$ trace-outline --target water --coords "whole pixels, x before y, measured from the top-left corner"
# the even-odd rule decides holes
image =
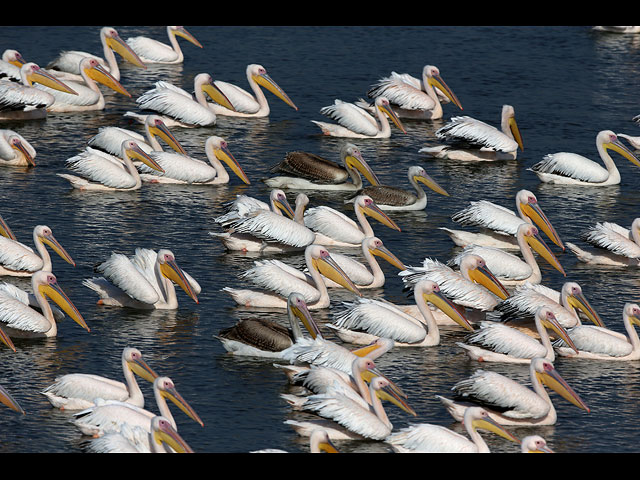
[[[323,120],[318,110],[338,98],[349,101],[365,96],[369,85],[393,70],[418,75],[425,63],[436,64],[468,114],[497,125],[502,104],[513,104],[526,147],[515,162],[490,165],[469,165],[424,157],[418,149],[434,142],[434,131],[459,110],[447,104],[443,122],[405,122],[406,136],[394,129],[391,139],[358,141],[364,156],[384,183],[407,184],[406,168],[421,164],[452,196],[430,195],[426,211],[392,214],[402,233],[375,224],[376,234],[407,264],[417,265],[427,256],[447,261],[457,250],[438,226],[453,226],[450,216],[473,200],[487,199],[512,208],[516,191],[530,188],[564,240],[580,243],[579,232],[597,221],[611,221],[628,226],[637,215],[639,169],[622,158],[615,158],[622,174],[621,185],[596,189],[542,185],[528,169],[546,153],[568,150],[596,159],[595,136],[600,129],[638,135],[631,118],[640,112],[637,97],[640,80],[640,36],[594,33],[587,27],[237,27],[187,27],[204,46],[202,50],[182,41],[186,62],[180,66],[150,67],[144,71],[122,64],[122,82],[133,98],[107,92],[108,106],[102,113],[50,114],[46,120],[5,125],[32,141],[38,152],[36,169],[7,168],[0,171],[0,212],[21,241],[30,243],[33,226],[46,223],[77,263],[75,269],[54,255],[54,273],[91,328],[90,334],[68,320],[61,322],[57,339],[16,342],[17,354],[0,348],[0,383],[15,395],[28,414],[20,416],[3,408],[0,418],[0,452],[82,452],[87,442],[69,422],[70,413],[53,409],[39,392],[61,374],[85,371],[121,380],[120,355],[125,346],[137,346],[155,371],[168,376],[205,422],[204,429],[179,412],[175,415],[181,434],[197,452],[242,452],[269,447],[308,452],[308,446],[282,421],[297,417],[278,395],[291,391],[283,374],[267,360],[230,357],[212,335],[253,312],[237,309],[221,287],[242,284],[237,276],[252,265],[257,256],[228,253],[207,232],[219,230],[212,220],[223,211],[223,204],[242,192],[265,199],[269,192],[260,180],[268,176],[268,168],[292,150],[306,150],[337,160],[341,140],[323,137],[310,120]],[[205,139],[213,133],[224,137],[253,182],[247,187],[234,177],[227,186],[144,185],[138,192],[76,193],[57,174],[65,171],[64,160],[80,152],[102,124],[128,126],[121,114],[136,109],[134,100],[160,78],[191,89],[193,77],[202,71],[245,88],[245,65],[260,62],[300,108],[297,112],[267,92],[272,111],[268,119],[246,120],[220,117],[217,127],[173,130],[187,150],[201,156]],[[592,409],[584,413],[552,393],[559,417],[555,427],[516,429],[519,437],[538,432],[559,452],[629,452],[637,450],[638,362],[615,363],[558,359],[555,366]],[[98,307],[93,293],[82,286],[82,279],[93,276],[93,266],[115,252],[130,254],[138,247],[173,249],[181,266],[199,281],[203,289],[197,305],[179,291],[179,310],[146,312]],[[378,366],[406,390],[418,418],[411,418],[394,407],[387,410],[396,428],[417,422],[437,423],[461,431],[434,396],[447,393],[453,384],[479,368],[454,346],[465,334],[459,329],[443,329],[441,346],[422,349],[396,349],[379,359]],[[609,328],[622,331],[621,313],[624,302],[638,301],[639,272],[633,269],[593,269],[580,265],[570,252],[558,255],[570,279],[578,282]],[[101,53],[97,27],[40,27],[3,27],[0,31],[0,49],[17,48],[26,59],[44,65],[65,48]],[[409,302],[393,267],[384,265],[388,280],[380,294],[397,303]],[[142,34],[165,39],[164,27],[116,27],[123,38]],[[345,194],[312,193],[310,206],[327,204],[341,209]],[[518,365],[482,366],[528,383],[526,368]],[[390,451],[379,442],[340,443],[341,451]],[[332,309],[314,314],[324,332],[338,304],[352,296],[336,292]],[[565,278],[543,262],[543,284],[559,290]],[[497,437],[487,436],[492,451],[515,452],[517,447]],[[150,384],[141,384],[150,409],[155,409]],[[301,255],[282,255],[276,257],[299,266]],[[28,280],[5,278],[26,289]]]

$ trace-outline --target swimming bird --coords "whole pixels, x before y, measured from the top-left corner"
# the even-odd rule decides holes
[[[468,116],[453,117],[448,123],[436,131],[436,137],[447,144],[434,147],[424,147],[418,151],[434,157],[464,161],[482,161],[515,160],[517,156],[517,148],[523,149],[523,144],[520,132],[515,119],[515,112],[512,105],[503,105],[501,119],[501,130]]]
[[[158,376],[144,360],[142,354],[138,349],[131,347],[126,347],[121,354],[121,362],[126,384],[112,379],[97,375],[80,373],[68,374],[57,377],[54,383],[45,388],[42,392],[53,406],[62,410],[80,410],[95,406],[96,399],[109,400],[115,400],[129,403],[138,407],[144,407],[144,396],[135,378],[135,374],[152,383]]]
[[[265,180],[265,184],[274,188],[343,191],[355,191],[361,189],[363,184],[361,174],[373,185],[379,184],[379,180],[371,168],[364,159],[358,147],[348,142],[339,150],[343,166],[312,153],[299,151],[289,152],[282,161],[270,169],[271,173],[280,174]]]
[[[0,384],[0,402],[9,408],[19,413],[25,414],[26,413],[14,397]]]
[[[613,159],[607,151],[612,149],[637,166],[640,166],[640,159],[633,154],[618,138],[616,134],[610,130],[603,130],[596,135],[596,148],[605,167],[583,156],[574,153],[562,152],[545,155],[542,161],[538,162],[529,169],[537,175],[543,183],[592,186],[618,185],[621,181],[620,173]]]
[[[36,150],[23,136],[13,130],[5,129],[0,129],[0,166],[25,166],[30,167],[35,165]]]
[[[322,428],[318,428],[312,432],[309,438],[309,444],[310,448],[309,453],[339,453],[339,451],[330,438],[326,430]],[[249,453],[287,453],[286,451],[279,449],[268,448],[270,449],[264,449],[252,451]]]
[[[521,453],[554,453],[552,449],[548,446],[546,440],[542,437],[538,435],[531,435],[522,439],[521,444]]]
[[[200,285],[190,276],[180,268],[176,261],[175,255],[169,249],[160,249],[157,253],[153,250],[144,248],[136,248],[134,256],[128,257],[122,254],[114,253],[105,261],[97,265],[96,270],[105,276],[83,280],[83,285],[95,291],[100,297],[97,303],[102,305],[143,309],[178,309],[178,303],[174,283],[181,287],[195,302],[199,303],[197,297],[201,290]]]
[[[182,26],[167,26],[166,30],[170,44],[171,45],[167,45],[149,37],[139,36],[127,38],[126,43],[140,58],[145,64],[178,64],[183,63],[184,55],[177,38],[178,36],[185,39],[199,48],[204,48],[197,39]]]
[[[578,408],[590,412],[587,405],[559,374],[552,363],[542,358],[531,359],[529,370],[532,389],[496,372],[478,370],[470,377],[456,383],[452,389],[458,396],[455,400],[436,395],[455,420],[462,421],[464,417],[464,412],[468,406],[482,406],[496,422],[502,425],[532,426],[555,425],[557,418],[556,410],[543,384],[553,390]]]
[[[0,79],[3,79],[16,82],[21,82],[20,70],[21,66],[27,62],[17,50],[13,49],[5,49],[0,60]]]
[[[572,243],[566,243],[570,250],[577,256],[578,260],[587,264],[613,266],[635,266],[640,265],[640,216],[632,222],[630,230],[612,222],[600,222],[582,234],[582,238],[593,246],[598,247],[598,251],[589,252]]]

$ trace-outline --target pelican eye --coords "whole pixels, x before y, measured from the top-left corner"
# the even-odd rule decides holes
[[[543,365],[544,370],[546,371],[550,371],[554,370],[554,368],[550,363],[546,362]]]

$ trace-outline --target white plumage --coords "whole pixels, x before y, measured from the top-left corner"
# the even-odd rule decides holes
[[[0,130],[0,166],[35,166],[36,151],[32,144],[25,139],[22,135],[12,130],[6,129]]]
[[[167,26],[166,30],[170,45],[165,44],[149,37],[139,36],[127,38],[126,43],[141,59],[144,63],[163,64],[178,64],[183,63],[184,55],[176,36],[184,38],[198,47],[203,48],[193,35],[188,32],[183,26]]]
[[[574,252],[580,261],[590,264],[597,264],[617,266],[635,266],[640,264],[640,218],[636,218],[632,223],[631,228],[627,229],[615,223],[609,222],[600,222],[583,234],[582,238],[593,246],[598,247],[599,251],[591,252],[585,250],[572,243],[566,243],[570,250]]]

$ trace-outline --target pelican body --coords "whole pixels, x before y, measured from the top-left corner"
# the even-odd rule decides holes
[[[140,58],[146,64],[179,64],[183,63],[184,55],[178,41],[177,37],[183,38],[199,48],[203,48],[199,41],[182,26],[167,26],[167,36],[171,45],[167,45],[154,39],[142,36],[127,38],[126,43]]]
[[[23,136],[12,130],[4,129],[0,131],[0,166],[22,166],[31,167],[35,165],[36,150]]]
[[[593,246],[598,247],[597,251],[589,252],[572,243],[567,243],[567,245],[580,261],[589,264],[615,266],[635,266],[640,265],[640,218],[636,218],[632,223],[631,228],[627,229],[615,223],[609,222],[600,222],[586,232],[582,234],[582,238]]]

